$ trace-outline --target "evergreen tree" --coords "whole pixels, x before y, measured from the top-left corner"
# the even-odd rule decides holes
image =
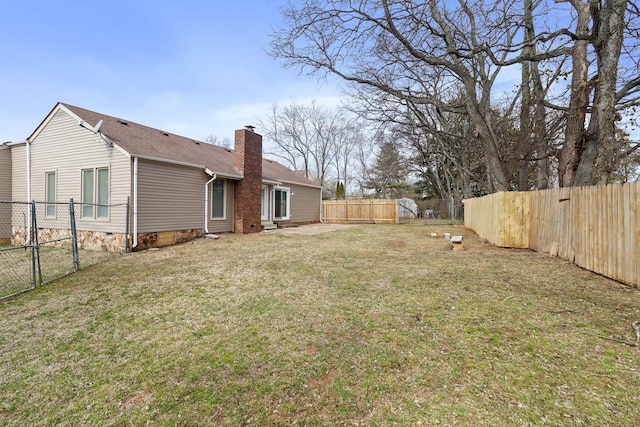
[[[374,164],[368,171],[368,178],[365,184],[365,188],[374,190],[377,198],[390,198],[395,197],[396,189],[406,187],[406,179],[408,172],[405,166],[402,158],[395,144],[390,141],[383,141]]]
[[[345,199],[346,197],[346,192],[344,184],[342,182],[338,181],[338,182],[336,185],[336,199],[338,200]]]

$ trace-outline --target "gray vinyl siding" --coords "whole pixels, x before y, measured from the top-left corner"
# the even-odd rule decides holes
[[[11,175],[12,171],[11,164],[11,150],[6,146],[0,146],[0,200],[11,200]]]
[[[10,149],[11,155],[12,175],[11,184],[12,188],[11,193],[11,199],[14,201],[25,202],[28,200],[27,193],[26,166],[26,144],[12,145]],[[11,221],[13,226],[27,226],[28,218],[27,214],[28,210],[26,205],[16,205],[14,204],[12,208],[12,217]]]
[[[11,183],[11,150],[5,146],[0,146],[0,201],[10,201],[12,188]],[[11,203],[0,203],[0,240],[11,238]]]
[[[67,202],[72,198],[76,204],[76,226],[79,231],[94,231],[124,233],[126,229],[126,210],[124,206],[110,208],[108,218],[83,218],[80,204],[82,200],[82,169],[109,168],[109,204],[125,204],[131,185],[131,168],[130,161],[126,155],[115,147],[111,147],[99,136],[80,126],[76,120],[60,109],[36,136],[31,145],[31,198],[37,201],[45,201],[45,176],[47,172],[56,172],[56,202]],[[47,219],[48,227],[68,228],[68,215],[58,214],[54,220]]]
[[[320,222],[321,191],[319,188],[307,187],[283,182],[282,187],[286,187],[290,188],[291,195],[290,208],[291,212],[290,217],[290,222],[295,223]]]
[[[225,191],[225,219],[211,219],[211,188],[209,188],[209,200],[208,213],[209,211],[208,229],[209,233],[224,233],[233,231],[233,227],[234,219],[233,221],[234,209],[234,197],[235,181],[231,180],[226,180]]]
[[[138,165],[138,233],[194,229],[204,230],[205,221],[204,214],[205,183],[211,178],[200,168],[179,165],[155,161],[140,159]],[[210,205],[207,209],[209,232],[223,232],[232,230],[233,198],[228,195],[226,207],[227,211],[227,218],[223,221],[210,219]],[[226,191],[233,193],[233,184],[229,184]],[[209,205],[211,195],[208,195]]]
[[[11,182],[12,189],[11,192],[11,199],[15,201],[28,201],[27,192],[26,167],[26,144],[12,146],[10,150],[11,156],[12,177]]]

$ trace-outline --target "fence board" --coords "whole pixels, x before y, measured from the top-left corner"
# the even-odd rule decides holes
[[[398,223],[398,201],[395,199],[364,199],[362,200],[331,200],[323,202],[323,218],[324,222],[333,223],[388,223],[393,224]]]
[[[478,198],[465,200],[465,225],[492,243],[502,247],[528,248],[564,258],[582,267],[622,282],[640,287],[640,210],[637,205],[640,194],[640,183],[628,183],[601,186],[564,188],[526,192],[501,192]]]
[[[637,200],[640,195],[640,183],[634,183],[635,191],[632,191],[632,196],[636,203],[632,203],[632,210],[635,210],[636,216],[635,237],[634,242],[635,250],[635,254],[636,278],[635,283],[640,285],[640,251],[637,246],[640,241],[640,208],[638,208]]]

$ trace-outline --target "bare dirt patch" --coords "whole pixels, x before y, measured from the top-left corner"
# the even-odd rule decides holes
[[[355,227],[357,225],[347,224],[338,224],[320,223],[315,224],[311,224],[303,225],[295,227],[287,227],[278,229],[273,231],[274,233],[287,235],[287,234],[310,235],[314,235],[340,230],[344,230]]]

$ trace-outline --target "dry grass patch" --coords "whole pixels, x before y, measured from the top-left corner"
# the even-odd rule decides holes
[[[278,234],[243,236],[227,235],[216,241],[200,240],[179,246],[129,255],[92,267],[62,281],[0,305],[0,424],[20,425],[379,425],[640,425],[638,348],[600,338],[613,335],[634,339],[630,324],[640,318],[637,291],[535,252],[492,248],[462,227],[410,224],[393,226],[365,225],[319,235]],[[466,251],[454,254],[448,241],[429,238],[430,232],[464,234]]]

